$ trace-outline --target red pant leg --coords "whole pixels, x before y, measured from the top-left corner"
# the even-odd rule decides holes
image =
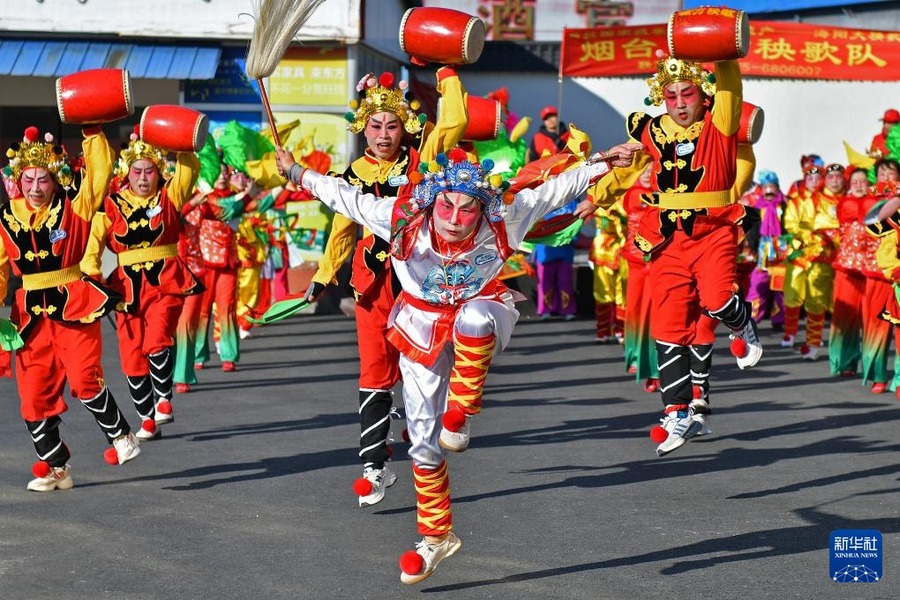
[[[31,334],[25,343],[24,347],[15,352],[15,376],[20,399],[20,413],[25,421],[37,421],[64,413],[68,409],[63,394],[65,382],[65,371],[54,346],[52,322],[48,319],[39,318]]]
[[[391,285],[391,274],[386,272],[373,287],[377,288],[370,291],[370,295],[364,301],[357,303],[355,314],[358,336],[358,346],[360,358],[360,370],[359,387],[367,389],[390,390],[399,380],[399,351],[387,339],[387,320],[394,303],[394,297]]]

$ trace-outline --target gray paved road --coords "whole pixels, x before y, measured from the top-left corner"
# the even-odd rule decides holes
[[[804,363],[768,335],[769,348],[758,370],[738,372],[720,339],[713,379],[714,435],[659,460],[646,433],[662,407],[657,395],[645,395],[623,368],[619,347],[594,346],[590,320],[540,322],[523,317],[509,349],[496,360],[487,385],[485,413],[475,421],[471,450],[450,458],[455,527],[465,546],[427,581],[412,588],[398,583],[397,557],[416,540],[410,467],[402,440],[395,445],[399,480],[381,505],[359,510],[350,487],[359,470],[356,461],[355,335],[352,321],[340,316],[302,316],[267,328],[244,344],[238,372],[226,374],[211,365],[194,392],[176,398],[176,422],[135,461],[115,468],[102,463],[103,439],[84,408],[74,404],[65,418],[64,434],[72,450],[75,490],[41,494],[24,491],[34,454],[18,414],[13,381],[0,383],[0,599],[232,599],[455,598],[764,599],[897,598],[900,594],[900,470],[898,428],[900,405],[892,395],[873,396],[857,382],[825,378],[826,362]],[[829,532],[844,529],[877,529],[885,536],[884,580],[876,584],[833,584],[828,577]],[[105,324],[108,351],[105,362],[111,387],[133,418],[118,367],[112,330]]]

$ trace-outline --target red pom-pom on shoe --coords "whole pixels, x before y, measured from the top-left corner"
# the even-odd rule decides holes
[[[736,338],[731,341],[730,347],[730,351],[733,356],[738,357],[742,357],[746,355],[747,351],[747,346],[745,341],[741,338]]]
[[[32,467],[32,473],[35,477],[40,478],[45,477],[50,474],[51,468],[49,464],[45,461],[41,460],[34,463]]]
[[[366,496],[372,493],[373,489],[372,482],[367,479],[360,477],[354,481],[353,486],[353,491],[359,496]]]
[[[810,349],[809,345],[805,344],[800,347],[800,353],[805,355],[809,353]]]
[[[650,437],[653,442],[659,444],[665,441],[669,435],[667,431],[661,425],[657,425],[650,429]]]
[[[423,557],[415,551],[410,550],[402,554],[399,560],[399,565],[402,572],[408,575],[416,575],[421,573],[425,566]]]
[[[464,425],[466,421],[466,415],[462,410],[455,408],[448,409],[444,414],[442,419],[443,427],[449,431],[455,432],[460,430]]]
[[[171,415],[173,411],[171,403],[169,401],[163,400],[156,406],[156,412],[166,415]]]
[[[701,399],[703,396],[703,391],[702,387],[698,386],[694,385],[696,386],[693,386],[693,399],[698,400],[696,399]]]
[[[191,386],[186,383],[175,383],[175,393],[180,394],[185,394],[191,392]]]
[[[118,455],[115,448],[109,447],[104,452],[104,459],[108,464],[113,465],[119,465],[118,459]]]
[[[226,361],[222,363],[222,367],[221,367],[223,372],[232,372],[236,371],[236,366],[234,362],[228,361]]]
[[[402,438],[406,443],[410,443],[409,431],[408,433],[408,428],[404,428],[401,434]]]
[[[143,420],[140,428],[150,434],[152,434],[156,431],[157,427],[156,423],[153,419]]]

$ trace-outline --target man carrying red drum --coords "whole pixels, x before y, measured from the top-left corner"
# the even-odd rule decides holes
[[[76,190],[72,183],[75,175],[64,150],[48,133],[42,142],[37,127],[27,127],[22,143],[13,143],[7,152],[10,162],[3,174],[17,183],[22,195],[0,205],[0,298],[6,298],[9,262],[23,280],[11,312],[11,319],[25,343],[14,355],[21,411],[39,459],[32,469],[34,477],[26,487],[33,491],[49,491],[74,487],[69,465],[70,451],[59,435],[60,415],[67,410],[63,389],[67,382],[72,394],[92,413],[111,446],[104,456],[111,464],[123,464],[141,453],[137,442],[105,382],[101,363],[102,343],[100,318],[114,309],[120,298],[116,293],[83,274],[79,266],[89,240],[92,218],[105,198],[115,156],[99,126],[84,128],[83,161]],[[10,355],[0,356],[0,371],[8,370]]]
[[[100,277],[102,249],[107,248],[117,256],[117,267],[108,278],[108,283],[123,299],[117,307],[117,329],[121,364],[129,385],[131,396],[143,425],[135,436],[142,440],[156,439],[160,434],[158,426],[172,421],[173,373],[174,358],[172,353],[175,331],[186,295],[197,294],[203,289],[198,280],[179,256],[177,246],[181,229],[181,210],[191,195],[199,167],[196,155],[191,152],[178,152],[174,173],[169,177],[166,159],[167,151],[148,144],[135,133],[121,152],[115,173],[122,183],[118,190],[107,197],[94,219],[91,241],[81,267],[86,274]]]
[[[714,77],[697,63],[672,57],[659,60],[655,75],[648,81],[650,92],[646,104],[665,105],[667,113],[654,117],[640,112],[629,115],[626,125],[630,136],[643,144],[644,151],[629,170],[615,170],[612,175],[601,180],[590,195],[598,204],[607,202],[610,193],[620,194],[627,190],[648,164],[652,164],[652,188],[659,191],[646,197],[648,205],[634,240],[650,261],[650,277],[653,282],[651,335],[656,339],[664,414],[662,425],[650,431],[660,456],[670,453],[703,431],[707,406],[694,396],[691,375],[691,346],[708,342],[698,340],[700,316],[705,313],[726,324],[732,331],[732,351],[741,370],[756,365],[763,352],[748,304],[735,292],[738,228],[753,218],[746,207],[734,202],[733,188],[737,177],[738,132],[742,107],[742,86],[740,69],[736,60],[717,61]]]

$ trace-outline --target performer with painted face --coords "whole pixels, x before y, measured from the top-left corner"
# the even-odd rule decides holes
[[[359,393],[360,442],[359,456],[363,464],[363,475],[352,486],[359,496],[359,506],[374,505],[383,499],[386,488],[394,484],[398,476],[385,464],[389,457],[388,441],[393,400],[391,390],[400,379],[397,349],[387,341],[388,317],[400,286],[390,267],[388,243],[366,230],[359,235],[359,224],[340,214],[336,214],[322,260],[307,293],[309,300],[317,298],[327,285],[336,283],[338,271],[356,248],[353,260],[351,282],[356,302],[355,314],[360,362]],[[384,73],[376,80],[373,74],[366,75],[359,83],[360,100],[351,102],[352,111],[346,114],[350,132],[364,134],[367,146],[363,155],[352,163],[343,174],[343,179],[365,192],[381,197],[394,197],[423,160],[431,160],[440,152],[447,151],[460,141],[466,125],[465,92],[454,69],[442,66],[437,72],[438,91],[443,99],[436,125],[426,124],[424,116],[415,112],[420,105],[407,92],[407,83],[401,80],[395,88],[392,73]],[[420,136],[414,147],[414,136]]]
[[[143,425],[136,435],[141,440],[156,439],[160,434],[158,426],[173,421],[173,352],[175,331],[186,295],[197,294],[203,291],[199,281],[178,254],[182,207],[191,196],[199,167],[195,153],[178,152],[174,173],[164,184],[168,171],[165,150],[146,143],[135,132],[120,154],[116,169],[121,184],[118,190],[108,195],[94,219],[91,239],[81,269],[91,276],[100,276],[103,249],[107,248],[117,257],[117,266],[106,281],[123,299],[117,307],[117,330],[121,365],[128,381],[130,394]]]
[[[398,198],[379,199],[338,178],[324,176],[296,165],[290,153],[278,150],[279,167],[293,180],[336,211],[366,226],[381,240],[390,242],[391,267],[403,287],[389,316],[387,338],[398,349],[417,500],[418,530],[425,538],[401,558],[401,581],[410,585],[429,577],[440,561],[458,551],[462,542],[453,534],[446,450],[461,452],[469,446],[471,418],[480,412],[483,387],[495,349],[506,347],[518,315],[510,292],[497,278],[505,261],[535,222],[585,192],[590,184],[610,169],[602,160],[566,172],[536,188],[505,194],[500,176],[490,174],[494,162],[472,163],[461,148],[421,165],[422,171],[409,174],[411,185],[403,188]],[[607,158],[614,165],[629,165],[637,144],[612,148]],[[571,154],[564,160],[572,167],[584,162]]]
[[[721,321],[732,330],[732,351],[741,370],[756,365],[763,352],[749,306],[736,291],[736,268],[739,228],[756,216],[743,205],[736,203],[733,191],[738,175],[738,134],[742,105],[742,85],[739,64],[734,60],[716,62],[715,77],[695,62],[671,58],[661,59],[649,83],[648,105],[665,105],[667,113],[654,117],[641,112],[630,114],[626,124],[629,135],[643,144],[645,150],[630,169],[617,171],[601,180],[590,194],[600,206],[624,192],[636,181],[647,164],[652,164],[650,187],[657,191],[644,197],[648,205],[635,236],[635,242],[649,259],[652,288],[651,309],[652,319],[651,334],[656,341],[664,415],[661,426],[650,431],[660,456],[667,455],[704,430],[706,407],[694,396],[691,374],[692,346],[712,348],[699,324],[703,313]]]
[[[37,127],[26,128],[23,142],[13,144],[6,153],[10,160],[4,174],[15,182],[22,194],[0,205],[0,299],[6,296],[10,265],[22,278],[22,287],[16,294],[10,317],[25,345],[15,353],[15,373],[20,399],[20,408],[39,459],[32,469],[34,477],[26,487],[31,491],[46,491],[72,488],[74,484],[69,464],[70,452],[60,435],[61,414],[68,408],[63,395],[67,382],[71,392],[93,415],[111,446],[104,455],[108,463],[123,464],[140,454],[138,443],[105,383],[101,362],[102,344],[100,321],[121,299],[117,293],[83,274],[79,266],[89,241],[92,219],[107,193],[114,157],[102,130],[97,126],[83,129],[83,166],[75,173],[64,150],[48,133],[42,142]],[[10,355],[6,353],[2,359],[8,367]]]

